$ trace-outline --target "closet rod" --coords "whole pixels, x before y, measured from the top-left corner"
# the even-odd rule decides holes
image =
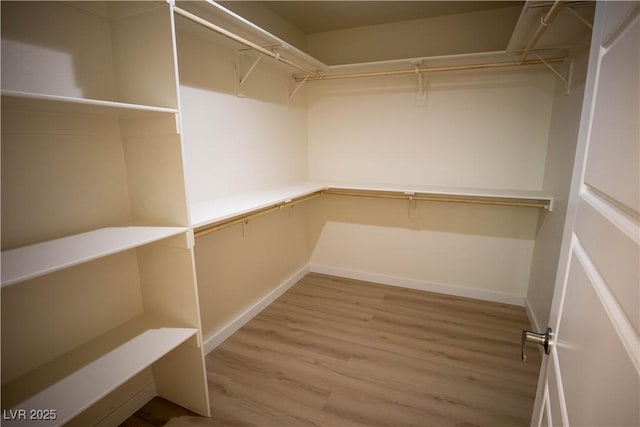
[[[319,74],[293,62],[287,59],[282,57],[279,53],[275,53],[259,45],[237,35],[227,30],[197,16],[181,8],[174,6],[173,11],[178,14],[209,29],[214,31],[226,37],[252,49],[277,61],[281,62],[299,70],[312,76],[319,76]]]
[[[517,60],[517,64],[521,64],[525,62],[526,58],[533,49],[548,27],[553,21],[565,2],[566,1],[560,0],[556,0],[551,7],[547,14],[542,18],[540,23],[536,32],[532,38],[529,42],[525,49]]]
[[[325,191],[321,190],[305,196],[301,196],[290,200],[252,211],[248,213],[236,216],[223,221],[204,226],[194,231],[194,236],[197,238],[234,225],[245,222],[257,217],[276,211],[280,210],[284,207],[293,206],[296,204],[313,199],[322,195]]]
[[[545,63],[539,59],[533,59],[531,60],[526,60],[521,63],[515,61],[488,63],[471,64],[454,66],[431,67],[417,68],[389,71],[372,72],[350,73],[330,75],[311,76],[307,78],[307,81],[332,80],[349,78],[372,77],[394,76],[401,75],[414,75],[418,73],[425,73],[453,71],[500,68],[527,65],[539,65]],[[544,59],[548,63],[560,63],[566,60],[562,57]],[[297,82],[301,81],[305,78],[299,76],[294,78]]]
[[[508,200],[496,198],[484,198],[479,196],[478,198],[465,196],[455,197],[450,197],[434,195],[390,194],[392,193],[380,193],[352,190],[327,189],[324,194],[333,195],[337,195],[361,197],[408,200],[440,202],[454,203],[477,204],[503,206],[538,208],[549,208],[549,203],[544,201],[532,200]]]

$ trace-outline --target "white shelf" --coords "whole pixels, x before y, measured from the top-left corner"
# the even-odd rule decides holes
[[[322,183],[306,182],[301,182],[292,185],[273,187],[257,191],[249,192],[191,205],[191,221],[194,228],[201,227],[237,217],[279,204],[288,202],[293,199],[306,196],[319,191],[325,190],[326,186]]]
[[[134,226],[130,227],[110,227],[14,249],[1,252],[1,285],[4,287],[102,257],[133,248],[179,234],[189,230],[184,227],[155,227]]]
[[[372,184],[333,182],[324,183],[328,189],[380,192],[389,192],[400,193],[409,195],[416,194],[458,197],[483,198],[489,198],[519,200],[541,201],[552,202],[553,198],[552,196],[541,191],[521,190],[493,189],[463,188],[432,186],[403,185],[381,184]]]
[[[7,387],[12,389],[12,395],[26,396],[25,400],[11,406],[13,411],[26,410],[27,420],[11,420],[4,417],[2,425],[7,426],[56,426],[64,424],[134,376],[148,367],[175,348],[197,334],[197,328],[174,328],[160,327],[148,318],[141,317],[133,320],[41,367],[9,383]],[[55,410],[56,419],[52,420],[29,420],[30,410]],[[32,395],[30,387],[40,391]]]
[[[161,114],[177,114],[177,109],[171,108],[125,103],[110,101],[54,95],[8,90],[2,90],[2,107],[18,110],[33,111],[77,113],[110,114],[116,114],[122,117],[136,117]]]
[[[449,197],[459,199],[469,199],[471,203],[475,201],[489,200],[514,204],[521,203],[526,206],[527,202],[539,202],[545,204],[550,211],[553,205],[553,196],[540,191],[491,189],[460,188],[429,186],[378,184],[331,182],[300,182],[295,184],[270,188],[221,198],[191,205],[191,221],[194,228],[199,228],[248,215],[252,213],[321,191],[328,191],[329,193],[333,190],[356,193],[363,196],[370,195],[433,196]]]
[[[266,46],[279,53],[285,58],[313,70],[324,69],[327,65],[255,24],[214,1],[209,0],[195,2],[191,1],[176,1],[176,6],[196,15],[201,18],[217,25],[260,46]],[[248,48],[235,42],[231,41],[181,17],[177,16],[176,23],[178,27],[201,35],[206,38],[211,38],[238,50],[244,50]],[[279,64],[275,60],[273,64]],[[285,67],[290,70],[289,66]]]

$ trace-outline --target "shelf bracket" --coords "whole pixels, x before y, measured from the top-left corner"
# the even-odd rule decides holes
[[[426,85],[424,73],[420,72],[423,65],[422,61],[418,60],[414,60],[410,62],[414,67],[414,71],[416,75],[417,79],[416,105],[417,106],[426,106]]]
[[[565,6],[565,10],[569,11],[570,13],[591,30],[593,30],[593,25],[579,14],[569,5]]]
[[[530,52],[538,59],[551,71],[560,79],[565,83],[566,89],[564,95],[567,96],[570,94],[570,88],[572,80],[573,68],[573,61],[572,57],[569,61],[569,65],[568,69],[567,76],[565,77],[543,58],[535,52]]]
[[[246,73],[242,74],[241,70],[242,66],[241,62],[244,55],[239,55],[236,64],[235,68],[236,82],[236,90],[237,96],[241,97],[245,97],[244,86],[248,78],[262,59],[263,55],[259,54]]]
[[[407,197],[408,195],[409,207],[409,218],[418,218],[419,214],[418,208],[417,205],[417,201],[414,197],[416,193],[410,192],[406,192],[404,193]]]
[[[417,83],[418,89],[416,96],[416,106],[426,106],[426,97],[425,78],[424,74],[420,72],[420,67],[416,66]]]
[[[310,75],[306,75],[301,81],[296,84],[296,80],[293,76],[290,81],[293,83],[293,89],[288,91],[288,100],[290,104],[296,94],[303,85],[309,79]]]

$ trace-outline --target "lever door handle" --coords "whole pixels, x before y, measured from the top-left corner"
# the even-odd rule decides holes
[[[553,337],[552,329],[548,327],[544,334],[523,330],[522,332],[521,353],[521,357],[522,361],[526,361],[527,357],[525,352],[526,342],[531,342],[536,343],[544,347],[545,354],[549,354],[550,350],[551,341]]]

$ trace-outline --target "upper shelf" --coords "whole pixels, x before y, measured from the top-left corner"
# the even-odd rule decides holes
[[[246,19],[211,0],[198,2],[180,1],[175,4],[174,12],[181,18],[177,19],[178,25],[185,25],[192,31],[198,31],[206,37],[213,37],[217,40],[227,40],[235,50],[254,50],[281,63],[294,73],[294,80],[302,85],[305,81],[312,81],[381,76],[391,76],[450,71],[508,68],[532,65],[545,65],[552,68],[552,64],[567,62],[568,48],[576,46],[576,42],[570,43],[558,42],[553,34],[567,34],[562,21],[545,39],[553,41],[535,49],[538,38],[536,30],[539,26],[539,14],[544,18],[547,5],[536,2],[528,2],[519,21],[506,51],[433,57],[411,58],[399,60],[331,66],[327,66],[309,55],[299,50]],[[565,14],[575,14],[574,21],[584,26],[583,21],[589,25],[589,11],[583,16],[574,11],[574,7],[584,2],[568,2]],[[569,31],[572,40],[579,36],[584,40],[585,28],[580,31]],[[535,26],[529,15],[535,15],[538,22]],[[528,58],[528,54],[534,48],[535,58]],[[553,67],[554,73],[566,81]],[[561,8],[563,3],[557,2],[556,8]],[[525,51],[521,56],[517,53]]]
[[[312,70],[324,69],[327,65],[295,47],[214,1],[209,0],[201,1],[175,1],[175,7],[192,14],[203,20],[222,28],[248,41],[280,55],[288,60],[292,61],[307,69]],[[247,49],[247,47],[235,41],[220,36],[216,34],[212,36],[213,32],[202,27],[202,25],[178,15],[176,22],[179,27],[199,34],[207,38],[214,37],[216,41],[228,43],[230,47],[240,51]],[[293,71],[291,67],[287,68]]]
[[[589,25],[592,25],[595,8],[595,1],[570,1],[563,4],[552,24],[548,26],[544,34],[536,44],[536,49],[540,50],[559,49],[569,49],[589,44],[591,29]],[[507,47],[507,52],[513,53],[522,52],[525,48],[540,25],[541,21],[549,11],[552,3],[548,1],[528,0],[525,5],[515,27]]]
[[[177,114],[177,109],[171,108],[125,103],[110,101],[54,95],[8,90],[2,90],[2,108],[8,108],[16,110],[73,113],[114,114],[127,118],[147,116],[162,114]]]
[[[188,228],[180,227],[115,227],[105,228],[10,250],[2,251],[1,256],[1,284],[3,288],[23,281],[86,262],[186,232]]]

